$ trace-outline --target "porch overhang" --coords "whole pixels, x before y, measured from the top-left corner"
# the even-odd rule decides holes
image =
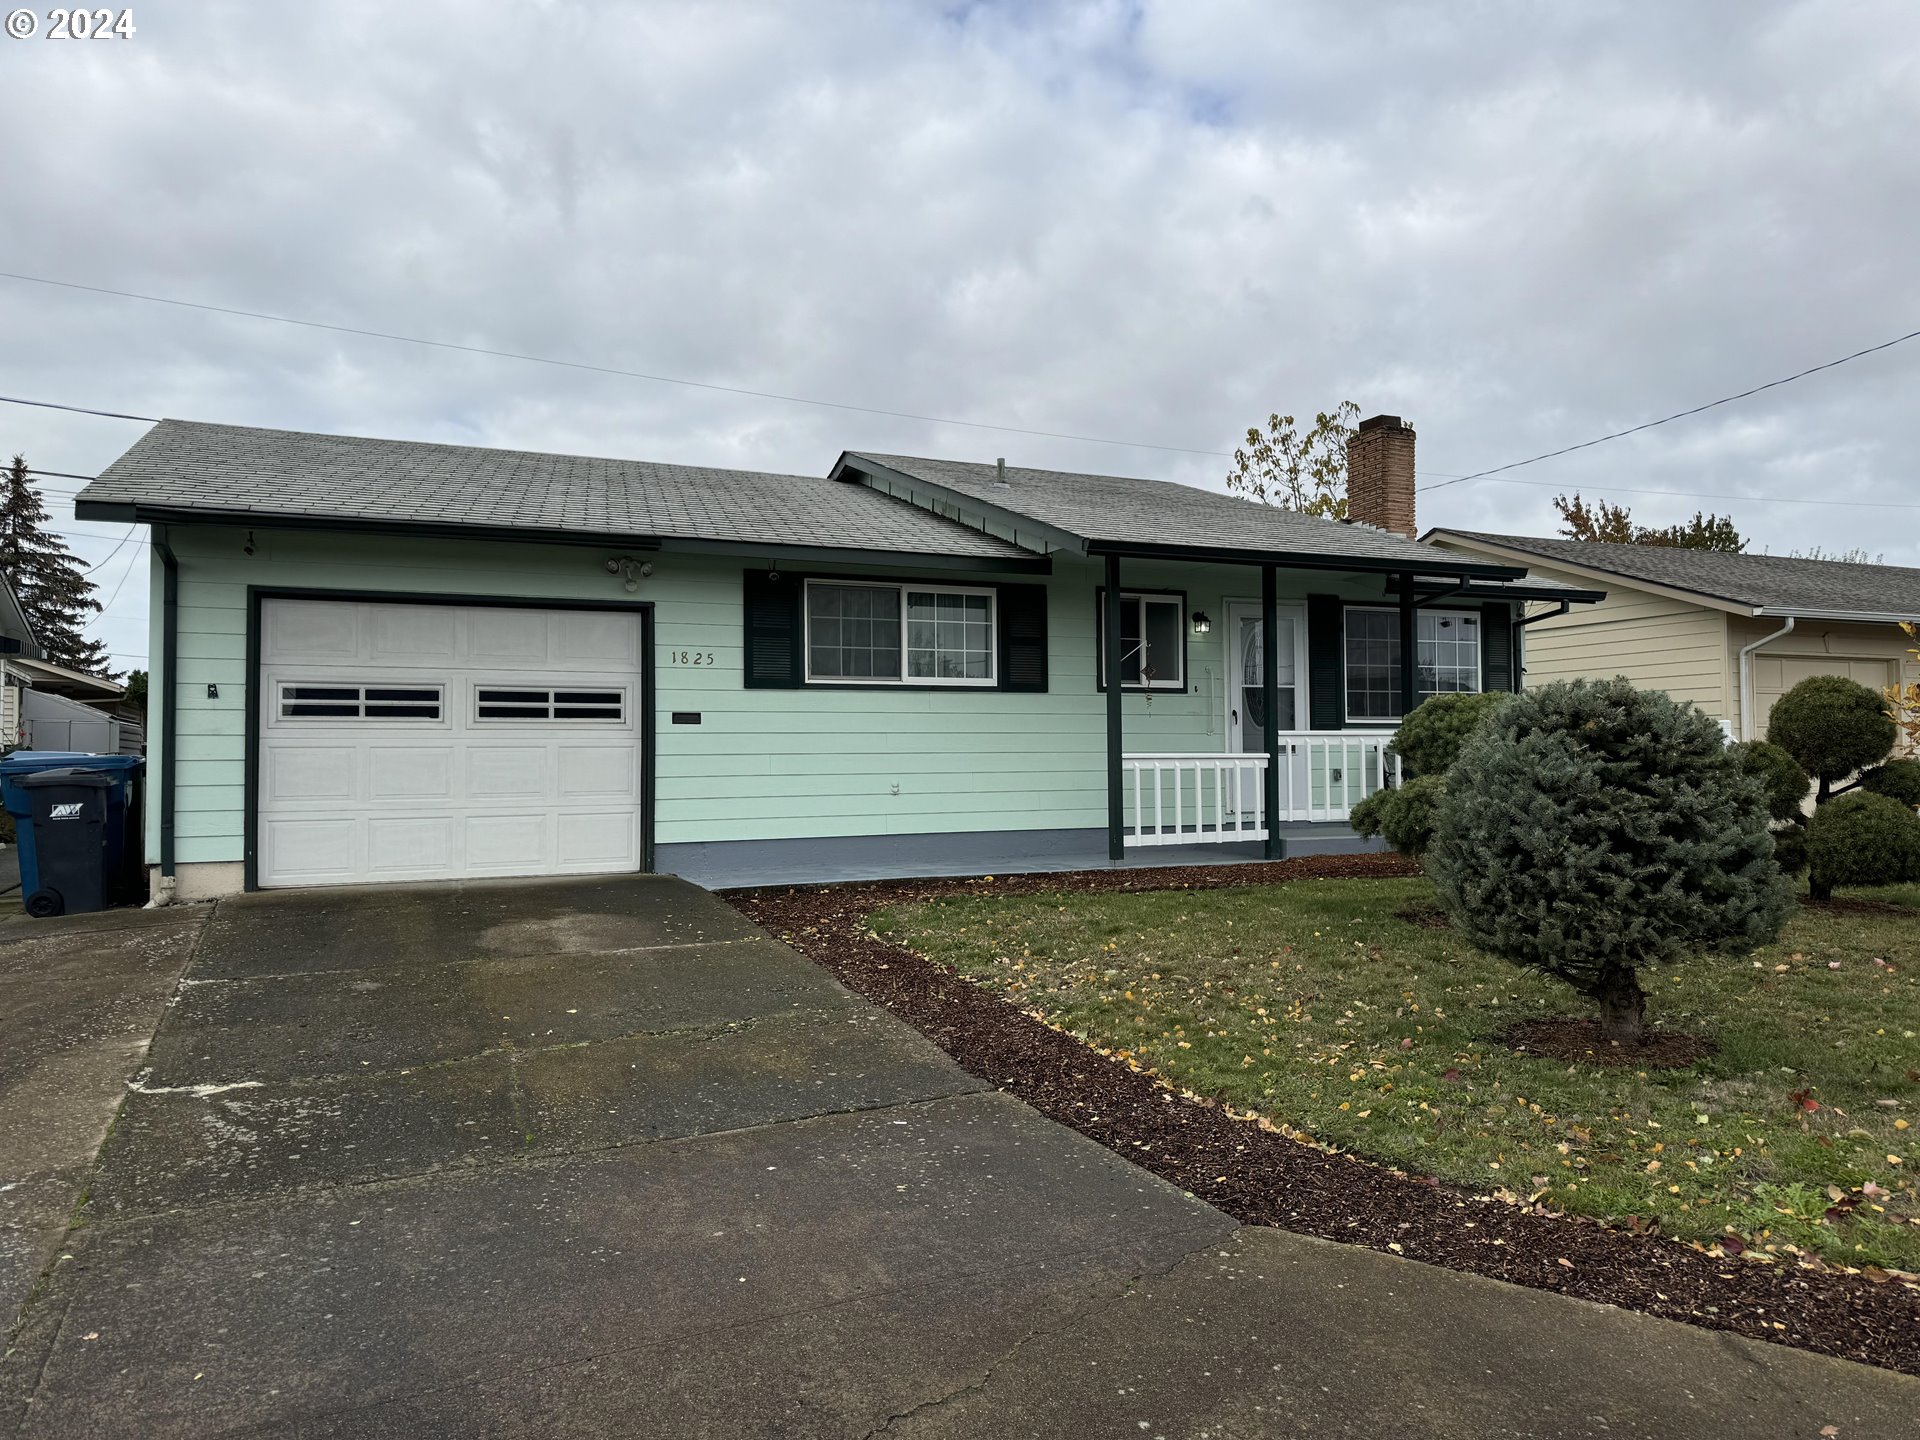
[[[1584,603],[1597,603],[1606,599],[1607,591],[1586,588],[1561,586],[1529,579],[1525,585],[1493,582],[1473,581],[1455,593],[1459,598],[1509,601],[1521,603],[1530,601]],[[1388,578],[1387,585],[1390,592],[1398,593],[1404,584],[1402,576],[1395,575]]]
[[[1087,541],[1087,554],[1181,562],[1257,566],[1354,574],[1412,575],[1416,582],[1433,579],[1498,581],[1522,579],[1528,572],[1522,567],[1483,561],[1450,561],[1436,550],[1434,558],[1423,558],[1417,565],[1401,559],[1301,552],[1280,552],[1224,547],[1205,547],[1097,540]]]

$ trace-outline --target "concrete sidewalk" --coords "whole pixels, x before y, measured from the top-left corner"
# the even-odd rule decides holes
[[[1844,1438],[1912,1433],[1920,1382],[1276,1232],[1249,1230],[992,1088],[702,892],[668,878],[628,878],[251,896],[217,909],[93,1173],[87,1205],[42,1280],[0,1372],[0,1432],[30,1436],[1215,1436],[1816,1436],[1829,1424]]]

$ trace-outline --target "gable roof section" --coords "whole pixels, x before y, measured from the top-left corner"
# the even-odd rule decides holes
[[[850,451],[833,470],[836,477],[857,473],[870,484],[883,483],[923,505],[942,503],[979,513],[1037,545],[1098,553],[1246,561],[1262,559],[1317,568],[1517,578],[1524,567],[1496,562],[1477,563],[1441,549],[1368,526],[1327,520],[1173,482],[1007,466],[1003,486],[996,465]]]
[[[75,502],[80,518],[189,522],[209,520],[503,533],[504,537],[629,543],[664,540],[950,558],[1013,569],[1046,568],[1033,552],[879,493],[823,478],[163,420],[83,490]]]
[[[1468,546],[1480,545],[1502,552],[1688,594],[1752,613],[1856,619],[1871,622],[1920,618],[1920,569],[1849,562],[1690,550],[1671,547],[1579,541],[1438,529],[1428,532]]]

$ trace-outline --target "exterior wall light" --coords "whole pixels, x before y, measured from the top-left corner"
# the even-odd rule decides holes
[[[1194,633],[1202,636],[1211,632],[1212,623],[1208,615],[1203,611],[1196,610],[1192,615],[1191,619]]]
[[[650,561],[639,561],[629,556],[609,557],[603,566],[609,574],[622,577],[624,589],[630,593],[638,589],[640,579],[651,577],[655,568]]]

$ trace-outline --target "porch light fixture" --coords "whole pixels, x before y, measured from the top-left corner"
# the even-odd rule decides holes
[[[638,590],[640,579],[652,577],[654,568],[651,561],[641,561],[629,556],[608,557],[603,565],[608,574],[622,576],[624,589],[630,593]]]
[[[1212,626],[1211,618],[1203,611],[1195,610],[1191,618],[1194,633],[1201,635],[1210,633]]]

